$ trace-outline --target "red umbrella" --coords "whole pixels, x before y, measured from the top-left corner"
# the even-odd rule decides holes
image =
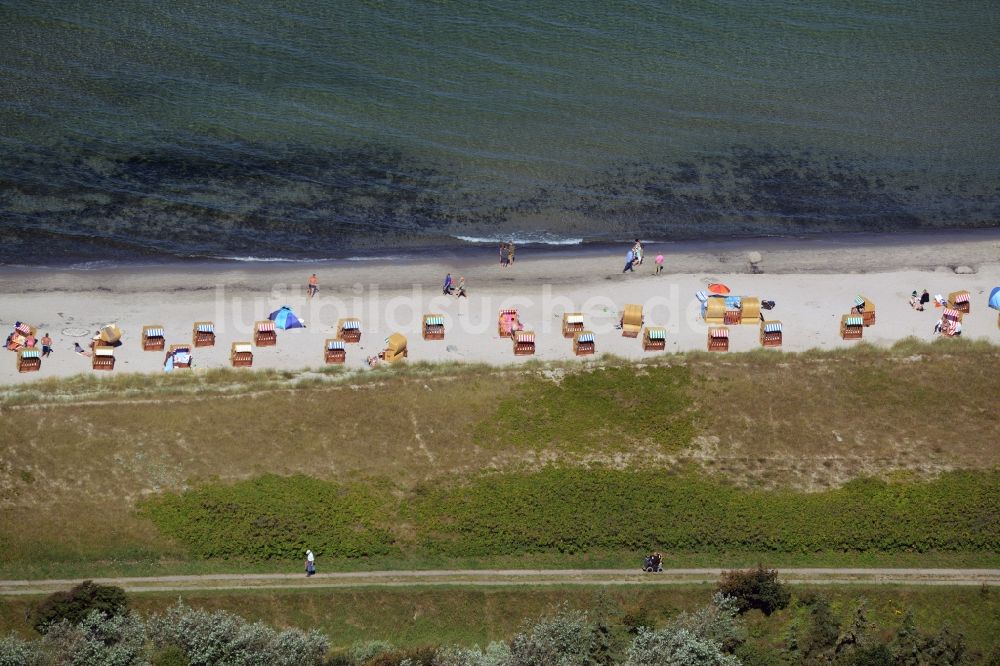
[[[721,283],[712,283],[708,285],[708,291],[712,293],[717,294],[726,295],[730,293],[729,287]]]

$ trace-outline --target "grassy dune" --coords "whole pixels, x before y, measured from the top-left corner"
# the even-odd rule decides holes
[[[608,357],[591,364],[535,364],[506,368],[414,365],[356,375],[338,371],[256,372],[213,371],[190,375],[90,377],[34,383],[0,390],[0,509],[0,572],[30,575],[56,571],[238,569],[253,563],[198,559],[189,542],[159,528],[136,507],[146,500],[208,486],[222,487],[267,475],[303,475],[416,511],[389,514],[393,538],[399,544],[418,544],[427,525],[413,499],[494,473],[505,483],[546,466],[556,469],[619,470],[638,484],[644,474],[683,476],[697,482],[784,492],[830,490],[858,477],[874,477],[905,486],[950,470],[971,470],[990,498],[997,481],[990,471],[1000,466],[1000,427],[995,416],[1000,348],[967,340],[929,344],[904,341],[889,351],[868,347],[793,355],[769,352],[651,356],[641,367]],[[850,542],[813,556],[760,544],[696,546],[678,555],[692,562],[731,551],[738,560],[760,552],[798,563],[849,560]],[[927,556],[912,556],[908,547],[887,561],[983,563],[996,553],[930,544]],[[627,554],[633,543],[603,544],[583,541],[578,558],[609,562]],[[451,555],[496,563],[509,556],[484,551]],[[375,549],[359,566],[400,561]],[[402,557],[415,564],[442,562],[442,555],[417,556],[408,550]],[[288,521],[295,511],[290,504],[271,518]],[[544,564],[549,556],[536,550],[524,560]],[[880,562],[877,547],[862,556]],[[987,524],[983,532],[992,539],[996,525]]]

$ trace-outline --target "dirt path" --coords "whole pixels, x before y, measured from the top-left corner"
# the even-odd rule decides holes
[[[529,570],[493,570],[411,570],[366,572],[320,573],[308,579],[304,574],[229,574],[107,578],[94,578],[95,582],[120,586],[130,592],[154,592],[265,589],[349,588],[427,586],[435,587],[458,586],[654,585],[709,584],[717,582],[722,569],[670,569],[658,574],[647,574],[634,570],[607,569]],[[902,569],[802,568],[780,570],[782,580],[788,583],[841,584],[960,585],[983,585],[1000,586],[1000,569]],[[80,580],[55,579],[51,580],[0,580],[0,596],[45,594],[70,587]]]

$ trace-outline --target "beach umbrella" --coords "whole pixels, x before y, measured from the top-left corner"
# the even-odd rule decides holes
[[[708,285],[708,291],[714,294],[726,295],[730,293],[730,288],[724,284],[720,283],[712,283]]]
[[[268,318],[275,322],[276,328],[284,330],[294,328],[304,328],[305,326],[300,319],[296,317],[289,307],[285,306],[271,313]]]
[[[988,303],[990,308],[1000,310],[1000,287],[995,287],[991,292]]]
[[[110,344],[114,344],[118,342],[122,336],[122,332],[117,324],[107,324],[100,329],[99,336],[102,341]]]

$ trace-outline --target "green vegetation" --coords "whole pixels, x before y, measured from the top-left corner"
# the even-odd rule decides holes
[[[54,593],[32,609],[30,619],[32,627],[39,633],[46,633],[51,626],[64,620],[75,625],[83,621],[93,610],[109,616],[124,614],[129,609],[124,589],[114,586],[98,585],[88,580],[68,590]]]
[[[684,367],[659,366],[646,368],[618,367],[579,371],[565,375],[556,383],[548,379],[532,377],[524,381],[498,404],[494,418],[483,421],[477,431],[478,440],[492,447],[541,448],[584,453],[611,450],[629,450],[644,444],[667,451],[677,451],[689,443],[695,432],[691,402],[687,389],[690,384],[690,372]]]
[[[724,573],[718,585],[718,592],[735,600],[739,612],[744,613],[752,609],[760,610],[764,615],[770,616],[773,612],[788,607],[791,594],[785,585],[779,581],[777,570],[765,568],[760,564],[756,569],[731,570]]]
[[[183,542],[195,557],[294,558],[307,544],[319,555],[358,557],[404,549],[413,554],[476,557],[550,552],[579,553],[594,550],[643,550],[653,547],[671,550],[709,552],[934,551],[996,552],[1000,547],[1000,472],[954,472],[928,483],[889,483],[872,479],[855,480],[838,489],[810,494],[792,491],[750,491],[690,474],[674,476],[652,471],[546,468],[538,472],[483,475],[464,483],[436,483],[418,487],[411,496],[398,491],[389,503],[390,493],[356,486],[348,490],[335,484],[299,476],[270,476],[231,485],[209,484],[180,495],[166,494],[143,502],[144,512],[163,530]]]
[[[391,546],[391,537],[386,529],[375,526],[387,509],[374,490],[358,486],[344,487],[299,475],[291,477],[265,476],[230,486],[207,485],[179,496],[167,495],[146,504],[148,514],[163,531],[188,545],[193,555],[200,558],[238,558],[254,560],[293,556],[304,552],[305,548],[336,557],[359,557],[387,553]]]

